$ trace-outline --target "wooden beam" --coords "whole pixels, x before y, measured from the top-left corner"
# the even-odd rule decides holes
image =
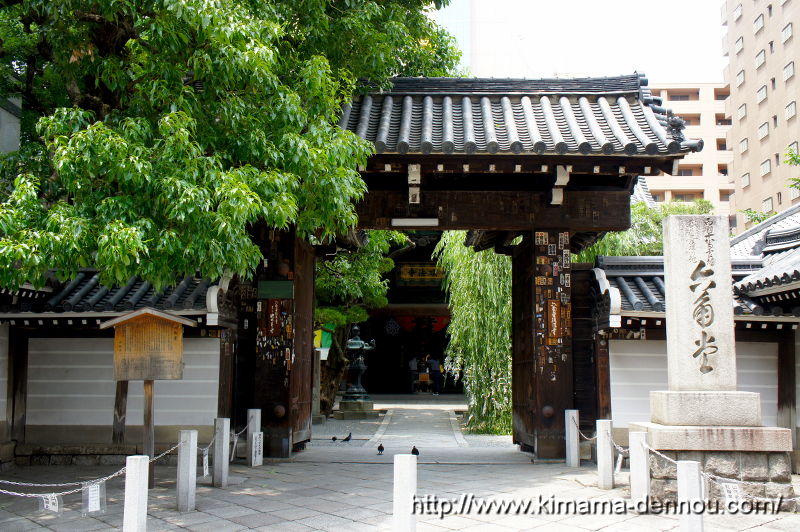
[[[777,426],[791,429],[792,434],[793,448],[797,450],[796,428],[797,424],[796,409],[796,363],[795,340],[795,331],[790,330],[780,333],[778,343],[778,379],[777,402]]]
[[[113,421],[112,432],[112,443],[117,444],[123,444],[125,441],[126,415],[127,407],[128,387],[129,381],[117,381],[116,386]]]
[[[595,232],[624,230],[630,228],[630,194],[626,191],[568,191],[561,206],[555,207],[549,205],[549,194],[545,191],[481,191],[425,190],[419,205],[408,205],[406,191],[377,190],[369,192],[357,206],[360,228],[379,229],[392,229],[392,218],[428,218],[437,220],[437,225],[418,229],[451,230],[462,229],[506,231],[527,231],[533,226],[540,230],[563,230],[572,232],[589,231]]]
[[[12,415],[11,420],[11,439],[20,442],[25,442],[25,437],[27,402],[28,364],[28,336],[26,332],[12,326],[9,330],[9,364],[11,409]]]

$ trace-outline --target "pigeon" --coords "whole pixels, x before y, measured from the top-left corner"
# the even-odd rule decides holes
[[[337,441],[337,437],[335,436],[334,436],[330,439],[334,442],[336,442]]]
[[[419,456],[420,453],[418,449],[414,446],[412,446],[411,454],[417,456]]]
[[[377,448],[379,456],[380,455],[382,455],[384,451],[384,447],[381,442]]]
[[[350,442],[352,437],[352,432],[351,432],[341,441],[346,442]]]

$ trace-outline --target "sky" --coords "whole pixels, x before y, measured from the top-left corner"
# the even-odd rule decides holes
[[[723,0],[451,0],[451,5],[432,16],[457,37],[464,53],[463,63],[470,65],[469,74],[480,77],[535,77],[609,76],[635,72],[644,72],[652,83],[722,82],[726,59],[722,55],[722,39],[726,29],[720,24]]]

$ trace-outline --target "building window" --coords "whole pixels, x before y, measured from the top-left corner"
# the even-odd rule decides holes
[[[724,139],[717,139],[717,150],[720,151],[727,151],[727,147],[726,140]]]
[[[736,6],[736,7],[733,11],[733,20],[736,21],[742,16],[742,5],[740,4]]]
[[[741,176],[741,181],[743,189],[744,188],[748,187],[750,184],[750,173],[746,173]]]
[[[793,118],[796,114],[796,101],[791,101],[785,108],[785,117],[787,121]]]
[[[731,192],[729,191],[721,191],[720,194],[720,201],[725,202],[729,202],[730,200]]]
[[[787,63],[783,69],[783,80],[785,81],[793,77],[794,73],[794,61]]]
[[[798,142],[796,141],[790,144],[789,143],[788,149],[794,153],[798,153]]]
[[[765,63],[766,59],[766,55],[765,50],[762,49],[762,50],[757,53],[755,57],[755,65],[757,69]]]
[[[727,164],[722,163],[724,164],[718,164],[718,175],[724,176],[728,176],[728,171]]]
[[[722,101],[723,101],[729,97],[730,93],[729,88],[725,87],[727,88],[720,88],[714,89],[714,94],[715,100]]]
[[[746,109],[746,104],[743,104],[738,107],[737,114],[737,118],[738,120],[742,120],[746,115],[747,110]]]
[[[780,205],[782,204],[782,194],[781,192],[777,192],[776,196],[777,204]]]
[[[769,126],[768,122],[764,122],[759,126],[758,131],[758,138],[761,139],[765,138],[769,133]]]
[[[753,30],[754,34],[758,33],[764,26],[764,18],[763,14],[761,14],[754,20],[753,25]]]
[[[735,54],[737,54],[741,52],[743,48],[743,37],[739,37],[735,42],[734,47]]]
[[[773,115],[772,119],[773,123],[773,129],[777,128],[778,126],[778,122],[777,115]]]
[[[762,177],[770,173],[771,171],[771,163],[770,159],[765,159],[760,165],[760,174]]]
[[[773,209],[773,202],[772,197],[771,197],[764,199],[762,202],[762,212],[764,213],[768,213],[772,211]]]
[[[774,41],[769,41],[768,46],[769,44],[769,49],[771,54],[774,53]]]
[[[737,73],[736,78],[736,86],[738,87],[745,82],[745,74],[744,70],[742,70]]]
[[[756,93],[756,97],[757,103],[760,103],[764,101],[767,97],[767,89],[766,85],[761,86]]]
[[[788,23],[782,30],[781,34],[782,42],[783,43],[784,43],[792,37],[793,33],[792,23]]]
[[[778,167],[780,164],[780,154],[776,153],[774,155],[775,162],[775,166]]]
[[[800,197],[800,189],[799,189],[795,187],[790,187],[790,200],[794,200]]]
[[[773,9],[771,4],[770,3],[767,7],[767,12],[770,17],[772,16],[772,13]]]
[[[749,139],[745,138],[740,141],[739,149],[740,147],[740,153],[745,153],[748,149],[748,140]]]
[[[773,76],[773,78],[771,78],[771,86],[772,90],[775,90],[776,88],[776,80]]]

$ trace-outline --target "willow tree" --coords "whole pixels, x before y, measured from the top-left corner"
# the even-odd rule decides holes
[[[444,287],[447,293],[451,319],[448,329],[449,340],[446,350],[445,370],[457,376],[461,371],[468,406],[468,427],[475,432],[509,433],[511,428],[511,261],[509,256],[495,254],[492,250],[477,252],[464,245],[465,231],[450,231],[444,233],[434,252],[439,266],[444,272]]]
[[[391,75],[447,75],[456,67],[458,55],[451,38],[424,13],[447,0],[36,0],[6,0],[0,8],[0,98],[20,98],[23,110],[21,150],[0,158],[0,285],[15,287],[27,281],[41,284],[50,268],[67,276],[88,265],[100,267],[104,283],[122,283],[136,274],[160,286],[186,274],[215,278],[228,271],[249,277],[262,255],[247,229],[257,221],[278,228],[294,226],[300,234],[322,239],[346,232],[357,221],[353,203],[366,192],[357,170],[373,147],[335,125],[342,104],[349,101],[358,78],[381,84]]]

